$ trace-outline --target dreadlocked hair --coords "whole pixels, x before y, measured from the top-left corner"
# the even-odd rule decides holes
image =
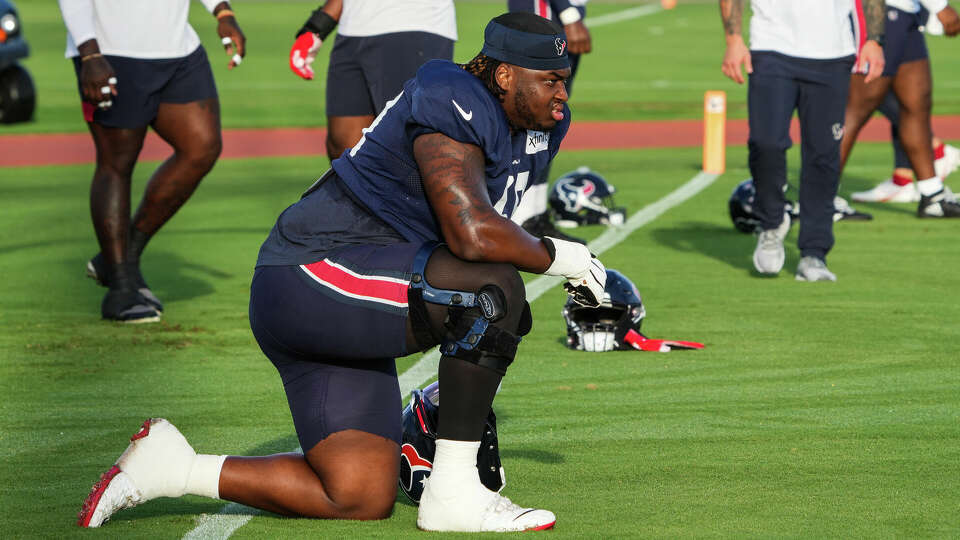
[[[485,86],[499,101],[503,101],[506,91],[496,82],[495,77],[496,70],[501,63],[501,61],[487,56],[479,52],[472,60],[465,64],[459,66],[466,71],[479,78]]]

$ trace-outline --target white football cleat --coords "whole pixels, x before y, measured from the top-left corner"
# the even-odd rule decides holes
[[[84,502],[78,517],[78,525],[82,527],[99,527],[118,511],[158,497],[178,497],[185,493],[187,481],[197,454],[176,427],[164,419],[147,419],[137,433],[132,436],[130,444],[117,461],[94,485]]]
[[[944,156],[941,158],[934,161],[935,172],[942,180],[960,167],[960,149],[944,143]]]
[[[512,532],[545,530],[553,528],[556,522],[556,516],[551,512],[546,510],[520,507],[506,497],[487,489],[478,483],[478,489],[466,489],[446,497],[439,496],[430,489],[430,479],[428,478],[419,506],[417,525],[421,530],[455,532]]]
[[[851,199],[856,202],[881,202],[904,203],[912,203],[919,202],[920,198],[920,194],[916,187],[915,181],[902,186],[895,183],[892,178],[888,179],[878,184],[869,190],[860,192],[855,192],[851,194]]]

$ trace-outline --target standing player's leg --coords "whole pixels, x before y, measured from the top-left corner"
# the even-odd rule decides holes
[[[146,187],[142,200],[133,218],[131,234],[131,256],[138,260],[150,238],[170,219],[189,198],[205,175],[212,169],[222,149],[219,102],[211,68],[204,49],[199,47],[195,51],[177,62],[171,80],[160,90],[158,110],[152,125],[157,134],[173,147],[174,153],[155,170]]]
[[[136,262],[129,258],[130,194],[132,173],[144,141],[146,126],[135,128],[108,127],[91,120],[88,124],[96,149],[96,166],[91,184],[90,197],[91,216],[101,252],[99,271],[95,273],[96,279],[109,288],[101,306],[102,317],[106,319],[127,322],[146,322],[158,320],[159,314],[138,291],[137,277],[139,273]]]
[[[783,242],[789,229],[789,217],[785,211],[784,187],[787,179],[786,162],[786,152],[791,146],[789,127],[798,96],[797,84],[793,79],[769,74],[774,69],[779,70],[782,59],[763,53],[753,54],[754,70],[748,80],[749,166],[756,190],[754,209],[760,221],[760,232],[753,259],[755,269],[762,274],[777,274],[782,269],[785,259]]]
[[[943,179],[935,173],[934,154],[932,143],[931,108],[932,82],[930,72],[929,60],[925,58],[901,64],[893,81],[893,88],[901,104],[901,138],[917,178],[917,188],[921,196],[917,212],[919,217],[960,217],[960,205],[950,196],[944,186]]]
[[[899,129],[900,118],[899,105],[896,97],[892,91],[888,91],[882,102],[877,109],[887,118],[890,123],[891,140],[894,153],[894,167],[891,177],[887,179],[868,190],[851,194],[852,200],[859,202],[919,202],[919,195],[913,182],[914,176],[909,159],[900,140]]]
[[[800,229],[798,243],[801,253],[801,258],[797,268],[796,279],[802,281],[836,281],[836,276],[826,268],[826,255],[834,245],[833,229],[835,205],[834,200],[837,194],[841,165],[840,147],[844,134],[844,121],[848,100],[848,88],[852,61],[825,62],[818,70],[820,74],[819,81],[802,83],[798,105],[802,144],[801,148],[802,162],[800,174]]]

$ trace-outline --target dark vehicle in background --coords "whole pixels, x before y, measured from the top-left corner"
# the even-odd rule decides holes
[[[0,0],[0,123],[26,122],[32,119],[36,102],[35,86],[29,73],[17,60],[29,56],[29,48],[23,36],[20,18],[13,3],[7,0]]]

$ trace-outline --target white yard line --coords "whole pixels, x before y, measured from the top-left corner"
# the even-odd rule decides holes
[[[587,245],[595,255],[599,255],[626,239],[631,233],[657,218],[670,209],[686,201],[710,185],[719,175],[702,172],[664,197],[638,211],[629,218],[623,226],[608,229]],[[184,536],[183,540],[225,540],[231,536],[233,532],[247,523],[259,510],[235,503],[229,503],[217,514],[202,514],[197,521],[197,526]],[[420,360],[399,376],[399,384],[402,396],[407,396],[411,391],[436,375],[440,356],[436,348],[422,356]],[[561,283],[563,278],[552,276],[541,276],[526,285],[527,300],[532,302],[549,290]]]
[[[598,16],[588,17],[584,19],[584,23],[588,28],[592,28],[624,21],[652,14],[663,10],[658,3],[652,3],[607,14]]]

